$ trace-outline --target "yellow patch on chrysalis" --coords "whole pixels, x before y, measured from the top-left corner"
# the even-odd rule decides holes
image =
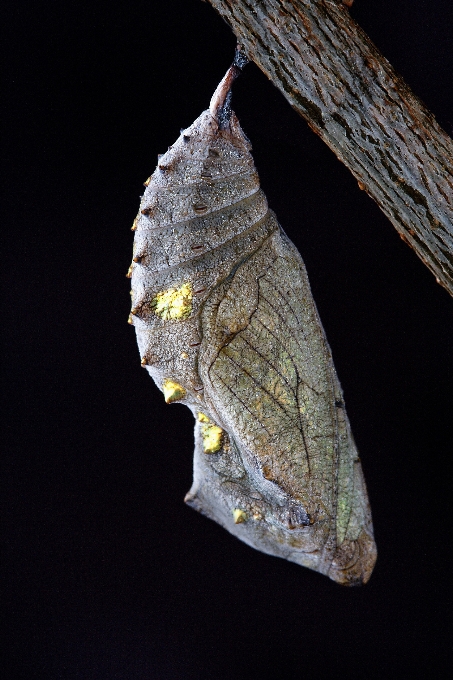
[[[247,516],[244,510],[238,508],[234,508],[236,509],[233,509],[233,517],[235,524],[237,524],[245,522],[247,518]]]
[[[200,412],[198,414],[198,420],[199,422],[208,423],[210,422],[209,417],[204,414]]]
[[[133,269],[133,266],[131,265],[128,270],[126,276],[126,278],[131,278]]]
[[[159,292],[153,299],[150,306],[152,311],[158,316],[165,320],[174,319],[185,319],[190,316],[192,309],[192,288],[190,283],[185,283],[179,288],[171,288],[167,290]]]
[[[173,381],[166,379],[163,384],[163,390],[164,396],[166,403],[170,403],[181,400],[185,397],[186,393],[185,389],[179,384]]]
[[[145,182],[144,181],[144,185],[146,188],[149,184],[151,180],[151,175],[150,178],[149,176]]]
[[[223,440],[223,430],[218,426],[211,422],[205,415],[200,413],[199,416],[199,420],[203,423],[201,426],[201,433],[203,441],[203,449],[206,454],[213,454],[218,452],[222,448]],[[200,418],[200,416],[207,419],[205,420]]]
[[[132,231],[135,231],[137,228],[137,218],[135,218],[133,224],[131,228]]]

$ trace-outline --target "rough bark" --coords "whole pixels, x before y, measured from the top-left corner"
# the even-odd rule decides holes
[[[289,102],[352,172],[359,184],[377,203],[398,231],[402,239],[410,245],[443,286],[453,295],[453,141],[440,127],[430,113],[350,16],[345,4],[336,0],[209,0],[231,27],[247,54],[276,85]]]

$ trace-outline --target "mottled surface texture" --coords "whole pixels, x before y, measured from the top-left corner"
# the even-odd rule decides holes
[[[216,118],[207,110],[185,131],[163,157],[147,185],[136,221],[132,281],[133,297],[130,321],[135,325],[142,362],[168,401],[184,402],[195,415],[194,481],[185,501],[253,547],[319,571],[338,582],[350,585],[368,581],[376,558],[370,511],[359,458],[350,430],[341,391],[328,346],[311,293],[303,261],[267,206],[250,153],[250,145],[233,114],[227,129],[219,129]]]
[[[209,0],[229,24],[248,55],[265,73],[294,107],[356,177],[360,186],[375,200],[406,242],[411,246],[444,287],[453,295],[453,142],[363,31],[353,20],[344,4],[334,0]]]

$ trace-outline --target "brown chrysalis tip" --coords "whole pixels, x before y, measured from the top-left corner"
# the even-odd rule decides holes
[[[228,127],[232,112],[231,107],[231,98],[232,94],[231,90],[234,80],[239,76],[243,69],[247,65],[248,60],[245,54],[242,50],[242,46],[238,44],[236,50],[234,61],[217,87],[211,99],[209,109],[211,114],[217,121],[220,129],[224,129]]]

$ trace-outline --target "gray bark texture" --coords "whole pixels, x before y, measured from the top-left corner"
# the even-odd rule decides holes
[[[437,281],[453,296],[453,141],[437,123],[433,115],[415,95],[350,16],[347,7],[339,0],[209,0],[231,27],[247,55],[274,83],[293,107],[355,176],[360,187],[374,199],[395,227],[403,240],[410,245],[435,276]]]

